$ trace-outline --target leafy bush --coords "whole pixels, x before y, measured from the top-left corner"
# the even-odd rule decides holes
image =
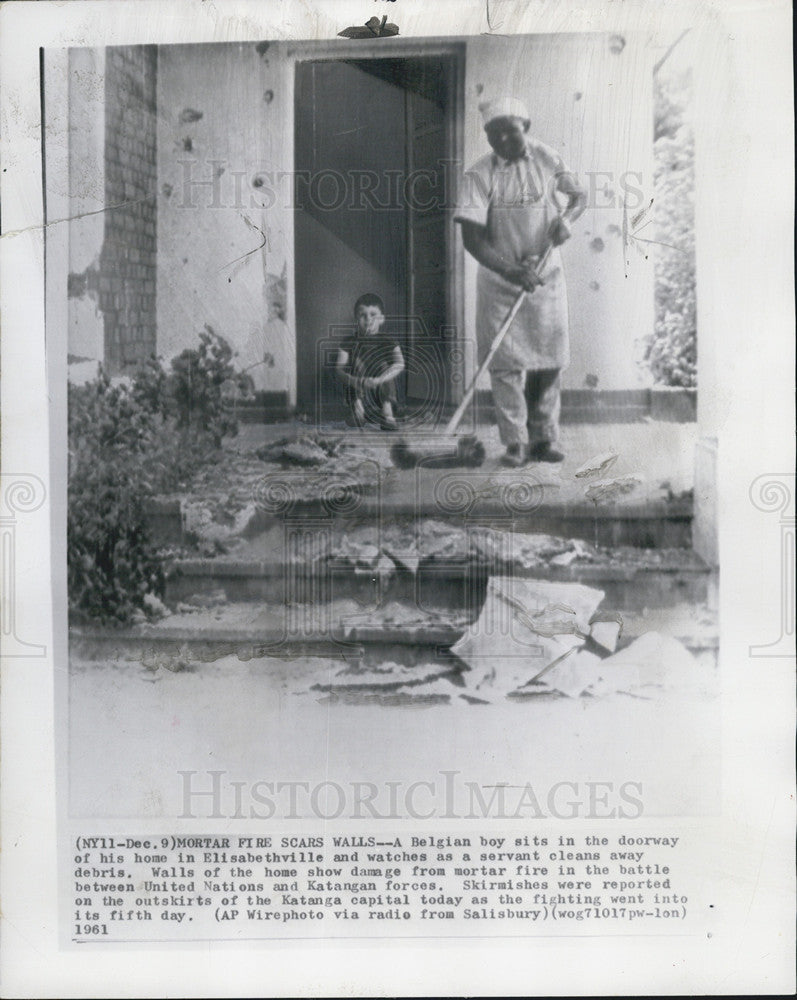
[[[210,326],[206,326],[200,337],[199,349],[186,349],[172,361],[171,388],[176,408],[178,426],[202,431],[210,434],[218,448],[224,436],[232,436],[237,433],[237,421],[224,406],[222,386],[237,377],[232,361],[232,349],[225,339],[217,334]]]
[[[673,74],[659,73],[655,79],[655,129],[654,133],[655,179],[654,213],[657,230],[655,262],[656,282],[654,332],[645,349],[645,360],[657,383],[671,386],[692,387],[697,385],[697,352],[694,211],[694,137],[688,114],[692,93],[691,73],[687,71]]]
[[[165,587],[162,561],[147,524],[147,502],[155,495],[184,486],[201,465],[214,461],[223,435],[237,433],[237,422],[223,407],[221,386],[226,380],[238,378],[231,363],[232,352],[225,340],[206,327],[197,350],[185,350],[173,362],[169,373],[155,357],[143,364],[132,379],[113,382],[106,372],[81,387],[69,386],[68,413],[69,471],[68,522],[68,579],[71,612],[102,621],[128,622],[137,612],[148,613]]]
[[[69,440],[68,553],[68,584],[71,609],[94,619],[127,622],[136,610],[144,608],[147,593],[162,594],[164,582],[162,568],[150,540],[146,522],[145,503],[154,491],[156,470],[146,458],[157,438],[157,418],[136,400],[129,384],[112,385],[108,375],[101,372],[96,380],[78,388],[69,386],[68,436]]]

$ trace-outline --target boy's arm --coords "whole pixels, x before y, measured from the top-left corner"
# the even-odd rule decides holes
[[[346,371],[346,367],[349,363],[349,354],[341,348],[338,353],[336,361],[336,372],[338,376],[346,386],[357,389],[360,381],[361,380]]]
[[[370,382],[373,387],[378,386],[393,380],[404,371],[405,365],[400,346],[396,345],[393,351],[391,365],[382,373],[378,376],[366,380],[366,385]]]

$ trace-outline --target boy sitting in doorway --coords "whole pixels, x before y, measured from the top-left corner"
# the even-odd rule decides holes
[[[367,293],[360,296],[354,304],[355,332],[341,343],[336,362],[336,371],[344,386],[345,399],[350,412],[347,422],[352,426],[364,427],[366,423],[377,423],[384,430],[397,430],[395,410],[397,399],[395,380],[404,370],[405,365],[400,346],[390,336],[380,332],[385,320],[383,301],[375,293]]]

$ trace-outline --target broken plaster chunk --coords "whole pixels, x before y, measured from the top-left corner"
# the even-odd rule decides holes
[[[419,563],[419,558],[417,550],[413,548],[402,549],[392,546],[384,550],[396,566],[414,576],[416,573]]]
[[[518,579],[513,577],[491,577],[488,583],[486,599],[479,617],[452,647],[452,651],[472,669],[463,678],[469,691],[507,694],[529,683],[548,666],[574,647],[581,646],[588,631],[588,623],[604,596],[603,592],[580,584]]]
[[[592,483],[585,489],[585,498],[596,504],[603,503],[612,503],[634,492],[644,481],[644,477],[638,474],[627,474],[616,478],[607,480],[599,480]]]
[[[550,667],[538,680],[550,688],[571,698],[577,698],[599,681],[601,674],[601,658],[583,649],[573,649]]]
[[[577,469],[573,475],[577,478],[583,478],[592,476],[605,474],[614,464],[618,458],[618,454],[612,451],[608,451],[594,456],[589,459]]]
[[[645,633],[625,648],[600,662],[600,678],[593,687],[592,694],[603,694],[617,692],[632,694],[644,694],[646,689],[657,688],[661,689],[699,686],[701,681],[694,656],[675,638],[653,631]]]
[[[615,620],[597,621],[592,622],[590,628],[590,636],[598,645],[612,653],[616,650],[618,640],[622,631],[622,622],[619,617]]]

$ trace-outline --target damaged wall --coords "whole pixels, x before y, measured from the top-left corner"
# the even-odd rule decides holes
[[[156,175],[130,159],[146,159],[154,141],[145,114],[151,94],[135,89],[134,47],[70,55],[70,168],[73,215],[104,207],[106,196],[141,199],[139,205],[70,224],[70,354],[97,358],[102,305],[110,358],[126,361],[118,352],[122,340],[136,358],[152,343],[152,240],[157,238],[157,352],[167,359],[193,344],[206,323],[228,339],[260,390],[281,391],[296,399],[295,266],[292,186],[295,44],[261,43],[160,46],[157,55]],[[533,132],[560,152],[590,192],[590,205],[564,249],[571,323],[571,365],[564,378],[566,388],[630,389],[645,383],[637,361],[640,340],[653,328],[653,267],[645,258],[645,211],[652,186],[652,58],[643,38],[598,35],[472,36],[466,40],[462,155],[466,166],[488,150],[478,110],[479,101],[508,91],[522,97],[531,108]],[[108,116],[118,115],[110,98],[112,73],[132,107],[108,123],[108,157],[97,157],[105,140],[98,129],[103,113],[96,86],[110,52]],[[465,337],[474,339],[475,263],[465,254]],[[339,39],[312,47],[312,59],[341,51]],[[422,53],[423,40],[393,40],[408,53]],[[374,276],[366,272],[340,299],[348,301]],[[155,176],[156,218],[146,192]],[[112,144],[117,122],[128,148]],[[363,42],[362,54],[381,43]],[[301,45],[301,58],[309,58],[310,46]]]
[[[68,195],[69,199],[67,305],[70,378],[93,377],[104,354],[104,319],[99,303],[99,266],[104,236],[105,176],[104,143],[105,49],[70,49],[68,55],[68,126],[69,130]]]
[[[296,359],[292,322],[293,274],[290,170],[292,163],[292,88],[287,80],[284,47],[278,43],[237,43],[226,45],[174,45],[159,48],[158,99],[158,352],[168,360],[187,346],[197,346],[198,334],[207,323],[232,344],[239,367],[257,366],[249,370],[257,388],[272,391],[294,390]]]
[[[77,380],[94,375],[100,360],[111,374],[125,373],[156,350],[156,159],[155,96],[156,52],[154,46],[125,46],[100,49],[71,49],[69,55],[69,191],[70,201],[68,301],[70,377]]]

